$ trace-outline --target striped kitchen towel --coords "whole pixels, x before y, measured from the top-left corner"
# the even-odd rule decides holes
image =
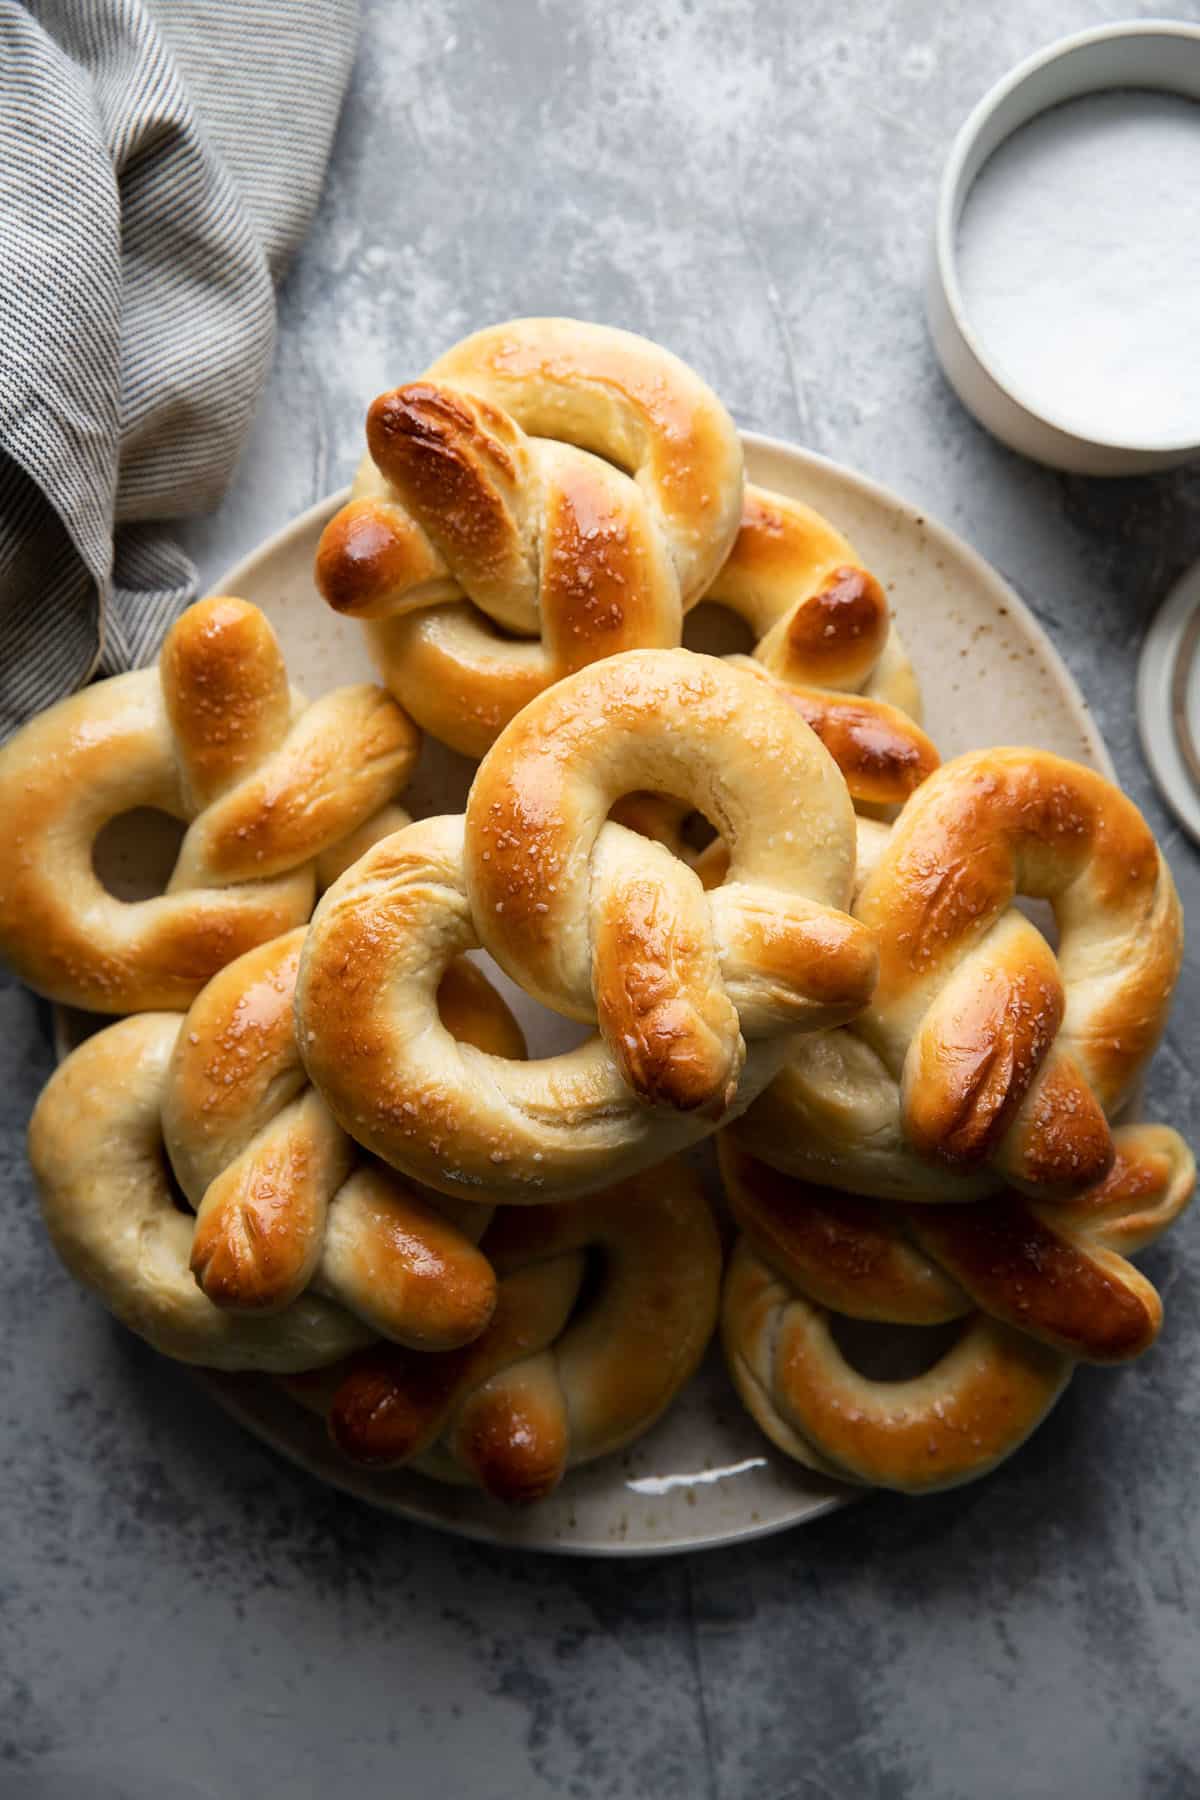
[[[357,36],[356,0],[0,0],[0,736],[98,672],[113,673],[148,661],[170,621],[195,593],[196,573],[163,522],[214,507],[231,476],[269,367],[274,329],[274,282],[303,236],[317,199]]]

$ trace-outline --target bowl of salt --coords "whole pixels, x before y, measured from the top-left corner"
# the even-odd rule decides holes
[[[1200,26],[1154,20],[1109,25],[1059,41],[1011,71],[976,107],[954,141],[942,179],[927,294],[930,334],[948,380],[978,421],[1010,447],[1051,467],[1093,475],[1122,475],[1178,465],[1200,455]]]

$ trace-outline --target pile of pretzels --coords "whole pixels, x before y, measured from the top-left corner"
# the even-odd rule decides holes
[[[1181,912],[1168,866],[1134,804],[1098,773],[1034,748],[975,750],[944,763],[920,725],[920,694],[881,585],[834,526],[800,502],[744,483],[741,440],[717,396],[674,356],[630,333],[544,318],[484,329],[369,407],[366,460],[317,549],[318,594],[369,634],[382,680],[307,699],[292,687],[270,623],[241,599],[210,597],[182,614],[153,667],[90,686],[24,727],[0,752],[0,953],[38,993],[92,1017],[36,1104],[29,1146],[49,1234],[64,1263],[123,1323],[168,1357],[277,1378],[283,1403],[315,1410],[350,1462],[413,1468],[515,1504],[548,1496],[571,1467],[629,1445],[673,1403],[718,1331],[740,1400],[782,1455],[844,1481],[921,1493],[977,1478],[1011,1454],[1046,1415],[1079,1362],[1123,1362],[1150,1348],[1162,1322],[1159,1294],[1128,1258],[1177,1219],[1193,1192],[1193,1157],[1169,1126],[1118,1122],[1162,1034],[1182,954]],[[164,892],[122,899],[97,872],[97,842],[112,819],[149,806],[180,821],[183,841]],[[423,730],[478,762],[464,814],[412,820],[399,808]],[[528,999],[581,1025],[576,1048],[534,1059],[480,952]],[[750,654],[716,658],[681,647],[685,615],[703,599],[737,613],[754,641]],[[853,1336],[883,1326],[870,1374]],[[1054,941],[1018,903],[1049,902]]]

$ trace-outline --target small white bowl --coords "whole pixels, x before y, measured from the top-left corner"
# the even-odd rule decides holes
[[[964,123],[952,147],[940,186],[934,246],[925,295],[932,342],[948,379],[965,406],[987,430],[1015,450],[1055,468],[1092,475],[1122,475],[1175,466],[1200,456],[1200,440],[1141,447],[1082,435],[1038,405],[1036,395],[1019,392],[999,374],[969,322],[958,277],[956,243],[959,221],[972,184],[990,155],[1017,130],[1052,107],[1084,95],[1119,88],[1153,89],[1200,101],[1200,26],[1153,20],[1115,24],[1083,32],[1053,44],[1019,65],[990,90]]]

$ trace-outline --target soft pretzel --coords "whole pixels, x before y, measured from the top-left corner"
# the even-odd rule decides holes
[[[249,953],[216,977],[185,1016],[151,1013],[123,1020],[83,1042],[58,1068],[39,1100],[30,1125],[30,1155],[50,1235],[65,1264],[125,1324],[169,1357],[224,1369],[303,1370],[333,1362],[382,1333],[435,1349],[463,1343],[485,1327],[494,1304],[496,1280],[474,1243],[490,1213],[480,1206],[443,1216],[387,1170],[359,1159],[306,1085],[295,1051],[291,1001],[301,931]],[[498,996],[469,965],[449,970],[440,996],[447,1025],[486,1047],[520,1055],[520,1035]],[[168,1148],[185,1195],[200,1210],[198,1219],[176,1204]]]
[[[882,586],[859,563],[852,546],[819,514],[796,500],[747,485],[740,530],[734,548],[705,598],[732,609],[752,630],[757,640],[753,656],[729,656],[727,660],[761,679],[777,682],[838,763],[856,807],[865,813],[891,812],[938,766],[938,753],[919,725],[921,705],[917,680],[893,626]],[[665,795],[642,792],[624,797],[613,811],[617,821],[665,844],[695,868],[707,888],[718,886],[728,870],[728,854],[719,837],[697,852],[691,841],[686,807]]]
[[[370,620],[374,650],[388,686],[428,730],[467,755],[481,756],[510,719],[549,684],[592,661],[629,648],[678,645],[682,613],[699,599],[726,557],[737,531],[742,499],[742,446],[731,420],[712,391],[679,359],[643,338],[599,325],[554,318],[518,320],[475,333],[441,357],[422,380],[378,396],[367,415],[368,454],[347,504],[326,527],[317,553],[317,585],[334,609]]]
[[[811,1186],[770,1169],[724,1137],[719,1152],[727,1192],[741,1233],[724,1286],[722,1328],[727,1359],[740,1396],[767,1436],[787,1454],[829,1475],[918,1494],[978,1478],[1013,1452],[1046,1415],[1080,1361],[1110,1363],[1137,1357],[1155,1340],[1163,1313],[1157,1291],[1124,1257],[1159,1235],[1188,1203],[1194,1186],[1194,1161],[1179,1136],[1165,1127],[1134,1126],[1118,1130],[1116,1156],[1108,1177],[1090,1193],[1065,1205],[1035,1205],[1012,1193],[946,1206],[893,1205]],[[929,1370],[908,1380],[877,1380],[853,1367],[831,1329],[836,1316],[907,1326],[962,1322],[956,1341]]]
[[[55,1001],[109,1013],[185,1007],[213,973],[248,948],[305,921],[314,902],[317,858],[374,814],[403,786],[416,754],[419,736],[405,714],[381,688],[367,685],[338,689],[309,706],[289,687],[279,643],[259,610],[236,598],[211,598],[189,608],[168,633],[157,666],[96,683],[32,720],[0,751],[0,811],[6,830],[0,857],[0,952],[28,984]],[[165,894],[134,903],[106,891],[92,867],[94,841],[110,819],[139,807],[156,807],[188,823],[185,837]]]
[[[486,1332],[464,1351],[426,1356],[381,1344],[322,1376],[287,1384],[296,1397],[325,1413],[336,1445],[353,1461],[381,1466],[408,1463],[444,1481],[473,1483],[498,1500],[531,1503],[553,1491],[567,1469],[619,1449],[649,1429],[692,1375],[715,1328],[720,1292],[721,1248],[712,1216],[697,1181],[681,1163],[673,1161],[604,1192],[566,1204],[499,1210],[481,1244],[500,1276],[497,1310]]]
[[[740,530],[731,553],[704,597],[738,613],[757,639],[752,657],[736,658],[742,666],[780,681],[798,710],[835,757],[855,802],[884,807],[902,803],[938,764],[938,753],[919,725],[921,713],[918,684],[891,621],[886,595],[877,579],[863,568],[851,544],[821,515],[797,500],[747,485]]]
[[[1114,1153],[1108,1119],[1128,1096],[1161,1037],[1182,956],[1182,920],[1174,882],[1149,829],[1131,801],[1096,772],[1039,750],[1003,749],[968,753],[934,772],[907,803],[855,900],[854,912],[880,944],[880,978],[874,997],[848,1030],[797,1042],[784,1072],[737,1128],[744,1144],[777,1167],[836,1186],[893,1198],[963,1198],[1012,1182],[1033,1195],[1081,1193],[1105,1175]],[[1055,909],[1058,951],[1012,903],[1019,895],[1046,899]]]
[[[448,1348],[477,1336],[490,1315],[495,1287],[489,1266],[438,1213],[389,1172],[365,1161],[309,1084],[296,1043],[293,1000],[304,927],[238,959],[215,977],[191,1005],[168,1069],[162,1105],[164,1138],[174,1171],[197,1216],[191,1255],[192,1274],[213,1304],[241,1311],[278,1312],[311,1285],[356,1314],[380,1334],[422,1348]],[[445,1027],[479,1048],[510,1057],[524,1056],[522,1036],[503,1002],[474,965],[459,961],[448,967],[437,997]]]
[[[538,1202],[580,1193],[635,1171],[704,1136],[770,1079],[793,1032],[822,1029],[854,1014],[871,993],[876,955],[869,935],[845,915],[854,861],[853,811],[836,766],[781,694],[716,659],[674,652],[633,652],[592,666],[543,693],[509,726],[476,773],[465,817],[425,821],[378,844],[323,897],[304,948],[297,997],[301,1051],[311,1076],[345,1130],[386,1161],[449,1194],[488,1190],[499,1200]],[[567,1055],[519,1065],[452,1043],[433,1013],[435,986],[450,958],[480,943],[534,997],[566,1016],[599,1023],[600,1034]],[[729,880],[709,897],[682,861],[605,818],[618,795],[654,781],[718,821],[732,854]]]

